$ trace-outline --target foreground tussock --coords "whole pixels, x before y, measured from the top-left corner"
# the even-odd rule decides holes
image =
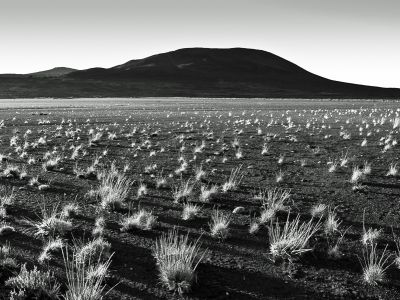
[[[290,215],[289,213],[282,229],[278,220],[275,222],[270,222],[269,231],[270,253],[274,259],[291,259],[312,250],[309,246],[309,241],[322,225],[319,219],[315,224],[313,219],[307,222],[301,222],[298,214],[294,220],[290,220]]]
[[[195,272],[197,267],[204,258],[205,252],[201,250],[200,246],[199,239],[194,242],[190,242],[188,236],[181,235],[174,229],[157,240],[153,252],[153,254],[156,259],[158,268],[160,273],[160,281],[170,290],[177,292],[181,294],[189,292],[193,283],[196,279],[196,275]]]
[[[72,256],[69,256],[68,248],[63,250],[63,256],[67,281],[66,284],[67,290],[64,299],[69,300],[100,300],[111,291],[112,288],[107,290],[107,287],[104,282],[111,264],[111,256],[104,262],[100,259],[101,253],[97,259],[94,257],[93,253],[89,253],[85,252],[84,257],[82,257],[82,252],[73,251]]]

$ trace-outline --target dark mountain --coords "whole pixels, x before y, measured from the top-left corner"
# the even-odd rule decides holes
[[[27,74],[34,77],[58,77],[66,75],[72,72],[79,71],[76,69],[69,68],[63,67],[57,67],[52,69],[38,72]]]
[[[0,97],[133,97],[156,96],[229,97],[255,97],[350,98],[400,98],[400,89],[379,88],[339,82],[326,79],[311,73],[292,63],[280,57],[265,51],[241,48],[223,49],[195,48],[187,48],[130,61],[124,64],[107,69],[103,68],[94,68],[80,71],[62,70],[66,72],[50,72],[53,76],[43,76],[35,74],[15,76],[0,75]]]

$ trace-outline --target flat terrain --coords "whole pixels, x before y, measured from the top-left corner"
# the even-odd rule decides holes
[[[14,227],[16,232],[0,237],[0,244],[10,243],[19,263],[52,270],[60,282],[64,282],[63,260],[60,252],[45,264],[37,262],[45,241],[33,234],[32,227],[25,220],[38,220],[43,206],[60,208],[69,203],[77,203],[80,211],[71,218],[72,232],[64,238],[70,242],[74,239],[90,239],[96,218],[101,214],[105,220],[104,239],[111,243],[112,261],[106,283],[110,286],[117,285],[106,299],[178,299],[182,297],[167,290],[160,282],[156,262],[151,252],[157,238],[174,227],[194,240],[199,236],[202,249],[207,249],[207,254],[197,269],[197,281],[185,299],[400,299],[400,270],[393,264],[387,269],[384,281],[376,285],[369,285],[363,282],[360,260],[363,256],[363,213],[366,227],[380,229],[381,233],[376,241],[379,253],[387,246],[390,264],[395,258],[396,250],[392,232],[400,234],[400,177],[387,175],[390,165],[398,163],[399,153],[397,142],[400,132],[394,121],[399,114],[400,103],[395,101],[349,100],[145,98],[141,99],[34,99],[0,100],[0,152],[5,158],[0,164],[2,172],[12,165],[28,173],[24,178],[1,176],[0,181],[4,195],[13,191],[15,201],[8,209],[3,222]],[[269,223],[261,224],[258,232],[249,234],[250,222],[259,219],[263,206],[257,196],[261,191],[274,188],[289,189],[291,195],[286,210],[277,212],[274,220],[285,221],[289,212],[292,217],[299,213],[304,223],[311,218],[311,208],[322,203],[334,209],[340,222],[339,230],[346,233],[340,245],[340,256],[333,258],[327,255],[327,240],[323,227],[309,241],[310,251],[288,263],[278,263],[271,260],[268,230]],[[108,170],[112,163],[133,182],[125,206],[99,213],[99,199],[87,197],[87,193],[99,185],[99,179],[77,176],[76,170],[90,167],[97,156],[96,171]],[[152,211],[158,223],[150,230],[121,231],[120,220],[139,207]],[[173,188],[189,179],[194,189],[186,201],[202,207],[197,216],[190,220],[182,220],[183,204],[173,200]],[[220,189],[207,203],[199,202],[201,186],[224,185],[233,170],[239,168],[243,178],[237,189],[223,193]],[[209,225],[212,210],[217,209],[231,216],[229,237],[222,241],[211,236]],[[363,168],[366,162],[371,163],[371,173],[363,176],[355,183],[350,181],[355,167]],[[58,164],[50,170],[43,170],[42,165],[50,157],[59,157]],[[37,176],[40,184],[49,185],[45,190],[29,184],[30,179]],[[166,180],[165,188],[157,188],[156,181],[162,175]],[[194,180],[199,166],[207,173],[199,180]],[[0,270],[0,288],[10,275]],[[140,184],[147,186],[147,193],[136,197]],[[101,133],[100,139],[90,146],[89,139],[96,133]],[[5,286],[0,291],[6,298],[11,289]],[[238,206],[245,208],[238,213],[231,213]],[[184,162],[188,165],[181,171],[177,171]],[[336,168],[330,173],[328,168],[337,164]],[[262,154],[263,144],[269,149]],[[278,183],[277,174],[283,175]]]

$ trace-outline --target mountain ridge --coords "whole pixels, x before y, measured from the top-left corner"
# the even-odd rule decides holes
[[[59,68],[31,74],[9,76],[0,74],[0,98],[8,97],[12,98],[27,97],[141,97],[148,96],[169,97],[173,96],[182,97],[234,97],[313,98],[400,98],[400,89],[375,87],[330,80],[312,73],[285,59],[267,51],[243,48],[183,48],[138,59],[130,60],[122,64],[109,68],[92,68],[84,70],[77,70],[65,68]]]
[[[73,68],[63,67],[56,67],[51,69],[37,72],[27,74],[25,74],[29,76],[40,77],[58,77],[63,76],[76,71],[80,71],[78,70]]]

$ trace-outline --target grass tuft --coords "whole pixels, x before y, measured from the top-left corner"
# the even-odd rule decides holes
[[[174,229],[163,235],[157,239],[153,252],[153,254],[156,259],[160,275],[160,281],[170,290],[182,294],[190,291],[193,283],[196,279],[195,271],[199,264],[203,259],[206,252],[202,252],[200,247],[199,238],[194,242],[190,242],[187,235],[185,236],[181,235]]]

